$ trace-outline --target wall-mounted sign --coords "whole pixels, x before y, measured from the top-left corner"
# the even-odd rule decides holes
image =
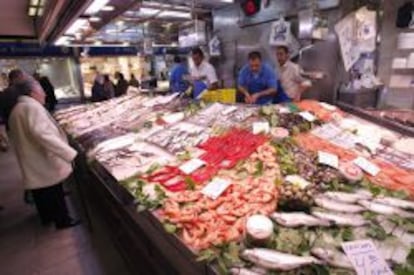
[[[34,43],[0,43],[0,56],[7,57],[28,57],[33,56],[37,57],[50,56],[73,56],[74,54],[73,48],[64,47],[46,46],[42,46],[38,44]]]

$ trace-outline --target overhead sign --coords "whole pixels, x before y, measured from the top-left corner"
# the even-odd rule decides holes
[[[37,43],[0,43],[0,56],[5,57],[34,57],[61,56],[74,56],[74,52],[73,48],[66,47],[48,46],[42,46]]]

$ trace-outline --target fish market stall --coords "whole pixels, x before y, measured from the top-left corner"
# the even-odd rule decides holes
[[[412,274],[414,266],[412,249],[414,242],[414,164],[413,139],[401,132],[385,128],[325,103],[307,100],[295,104],[263,106],[231,105],[216,103],[207,105],[202,102],[192,102],[173,95],[150,97],[136,94],[100,103],[69,108],[58,112],[55,116],[82,155],[77,171],[83,179],[86,198],[98,204],[120,250],[133,268],[144,274],[361,274],[357,255],[366,260],[364,267],[371,275],[381,271],[385,274]],[[375,259],[377,264],[369,264],[370,259]]]

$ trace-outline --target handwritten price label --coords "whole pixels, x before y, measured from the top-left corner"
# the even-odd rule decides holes
[[[348,242],[342,243],[342,247],[345,253],[351,262],[356,271],[358,275],[392,275],[393,273],[385,261],[379,253],[377,249],[373,243],[369,240],[357,240],[359,241]]]
[[[205,165],[205,162],[202,160],[196,158],[188,161],[181,165],[179,168],[181,171],[188,175],[192,173],[198,169]]]
[[[376,176],[380,171],[380,168],[368,160],[362,157],[358,157],[358,158],[354,160],[354,164],[355,164],[361,168],[363,170],[372,176]]]
[[[332,167],[336,169],[338,169],[339,165],[339,160],[338,156],[327,152],[319,151],[318,152],[318,159],[319,163],[327,165]]]
[[[208,185],[203,188],[201,192],[206,196],[214,200],[218,198],[231,184],[231,182],[227,180],[219,178],[214,178]]]

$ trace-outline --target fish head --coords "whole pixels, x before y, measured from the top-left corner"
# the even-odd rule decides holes
[[[321,248],[314,248],[311,250],[311,254],[319,258],[319,259],[326,260],[332,259],[334,257],[333,252],[327,249]]]

